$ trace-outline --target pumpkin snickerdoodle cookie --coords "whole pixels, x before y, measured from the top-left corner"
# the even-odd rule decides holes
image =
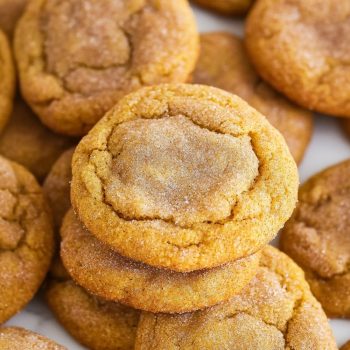
[[[49,267],[53,251],[53,234],[49,211],[40,187],[32,175],[23,167],[0,156],[0,276],[0,324],[12,316],[27,304],[37,291]]]
[[[227,15],[244,15],[248,10],[254,1],[255,0],[194,0],[192,1],[196,3],[211,10],[213,10],[222,14]]]
[[[46,125],[58,132],[70,135],[83,135],[123,96],[143,86],[169,82],[186,82],[194,67],[198,54],[198,35],[193,14],[187,0],[103,0],[99,1],[87,0],[34,0],[28,6],[18,25],[15,38],[15,49],[22,92],[26,100]]]
[[[64,346],[59,345],[54,342],[43,336],[28,330],[22,328],[14,327],[5,327],[0,329],[0,350],[37,350],[41,349],[50,350],[67,350]]]
[[[268,247],[263,250],[259,272],[247,288],[241,294],[234,297],[229,301],[209,309],[181,315],[173,315],[142,313],[137,334],[135,349],[140,350],[180,349],[182,350],[211,349],[245,350],[249,349],[282,350],[288,349],[299,350],[309,349],[318,350],[333,350],[337,349],[328,320],[319,304],[312,295],[301,270],[292,260],[274,248]]]
[[[86,290],[74,283],[58,259],[51,269],[51,280],[46,289],[46,300],[49,306],[65,329],[82,344],[92,350],[130,350],[134,349],[137,328],[140,312],[117,303],[106,301],[90,294]]]
[[[350,120],[344,119],[345,120],[341,120],[342,124],[342,127],[347,135],[350,136]]]
[[[293,211],[297,197],[298,177],[296,165],[283,138],[267,121],[264,117],[238,97],[218,89],[199,85],[171,84],[141,89],[127,96],[108,113],[78,145],[73,157],[72,203],[80,218],[90,232],[124,256],[158,267],[163,267],[182,272],[214,267],[255,253],[274,237]]]
[[[200,309],[211,306],[228,299],[242,290],[250,281],[257,272],[260,253],[253,255],[213,269],[182,273],[159,269],[124,258],[99,241],[84,228],[71,209],[66,216],[61,229],[62,240],[61,247],[61,255],[63,262],[69,273],[79,284],[94,294],[109,300],[116,301],[135,308],[153,312],[181,313]]]
[[[238,95],[244,99],[253,107],[266,116],[270,123],[280,131],[285,138],[291,152],[297,163],[301,161],[312,134],[313,126],[313,121],[311,113],[294,105],[281,95],[276,92],[261,80],[250,63],[246,53],[241,39],[232,34],[221,32],[201,34],[201,54],[194,73],[193,78],[194,83],[209,85],[217,87]]]
[[[0,133],[7,122],[12,110],[13,105],[13,101],[15,86],[15,74],[13,62],[9,44],[7,39],[4,33],[0,29]]]
[[[13,112],[8,124],[0,136],[0,154],[10,159],[23,165],[29,170],[41,181],[47,174],[56,160],[63,151],[73,145],[76,140],[60,135],[56,134],[44,126],[23,101],[19,97],[15,102]]]
[[[340,350],[350,350],[350,341],[348,342],[342,346]]]
[[[282,249],[294,259],[305,271],[307,279],[311,287],[312,292],[321,303],[327,314],[332,317],[350,317],[350,160],[329,168],[313,177],[301,187],[299,195],[299,202],[294,214],[283,230],[280,242]]]
[[[50,206],[53,212],[53,217],[56,229],[59,229],[61,225],[63,219],[65,215],[71,206],[70,197],[70,183],[72,175],[71,166],[72,159],[73,153],[75,148],[70,148],[61,155],[54,164],[51,169],[44,182],[43,186],[43,190],[49,201]]]
[[[350,32],[350,2],[346,0],[335,1],[331,0],[258,0],[248,16],[246,27],[246,45],[251,59],[261,76],[289,98],[302,106],[319,112],[342,117],[350,117],[350,102],[349,98],[350,90],[350,49],[347,43]]]
[[[4,31],[8,36],[12,37],[16,24],[18,20],[22,14],[29,0],[0,0],[0,29]]]

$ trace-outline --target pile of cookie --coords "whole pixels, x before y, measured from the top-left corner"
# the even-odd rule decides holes
[[[350,9],[340,11],[332,1],[257,0],[247,19],[245,45],[241,39],[229,33],[209,33],[199,36],[188,0],[0,0],[0,40],[0,322],[4,323],[32,299],[47,275],[44,286],[47,304],[67,331],[88,348],[97,350],[160,349],[337,349],[327,317],[350,317],[350,238],[343,234],[350,226],[349,208],[350,161],[326,170],[302,186],[296,210],[299,183],[297,165],[302,159],[312,134],[314,110],[338,116],[350,116],[346,94],[347,66],[335,64],[346,60],[348,49],[341,47],[333,56],[332,47],[320,48],[319,39],[312,42],[317,53],[312,65],[306,71],[309,37],[300,35],[308,28],[311,37],[322,34],[325,44],[344,34],[337,25]],[[34,348],[63,349],[43,338],[18,328],[0,328],[0,349]],[[201,4],[223,13],[241,15],[249,10],[253,1],[223,0],[218,1],[196,0]],[[287,255],[267,244],[283,229],[280,247],[301,266],[303,271]],[[312,16],[310,22],[301,20],[305,15]],[[21,92],[15,90],[17,76]],[[288,75],[285,66],[292,67]]]

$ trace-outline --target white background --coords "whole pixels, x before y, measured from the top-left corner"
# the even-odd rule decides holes
[[[345,137],[341,130],[338,121],[334,118],[323,116],[317,116],[315,120],[315,128],[313,137],[303,161],[300,167],[300,176],[302,183],[312,175],[328,166],[339,162],[350,157],[350,138]],[[57,322],[40,297],[38,297],[29,304],[27,308],[8,322],[8,325],[12,325],[21,326],[38,332],[54,340],[72,350],[80,350],[85,348],[77,344]],[[210,13],[194,7],[200,31],[204,32],[222,30],[242,35],[243,29],[242,21],[216,16]],[[333,329],[339,346],[350,339],[350,320],[330,320]]]

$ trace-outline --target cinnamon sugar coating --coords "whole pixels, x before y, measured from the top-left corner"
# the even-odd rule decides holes
[[[273,237],[291,215],[297,197],[298,177],[296,166],[281,135],[268,123],[264,117],[238,97],[211,87],[197,85],[173,84],[142,89],[126,97],[109,112],[78,145],[73,158],[72,203],[80,218],[90,232],[124,256],[158,267],[163,267],[182,272],[214,267],[255,253]]]
[[[15,29],[16,24],[18,20],[22,14],[29,0],[0,0],[0,29],[4,31],[10,38],[12,37]]]
[[[350,161],[346,161],[337,165],[333,166],[314,176],[300,188],[298,205],[294,214],[283,230],[280,242],[282,249],[289,255],[304,269],[313,294],[318,299],[329,316],[334,317],[350,317],[350,191]]]
[[[44,278],[49,267],[53,251],[53,234],[49,211],[40,187],[32,175],[21,166],[0,156],[0,286],[0,323],[4,322],[24,307],[32,298],[37,291]]]
[[[200,5],[209,9],[225,15],[243,15],[247,12],[254,0],[194,0],[192,1]]]
[[[68,350],[62,346],[57,344],[45,337],[31,331],[22,328],[16,327],[6,327],[4,328],[0,328],[0,348],[3,350],[38,350],[42,349],[49,350]]]
[[[250,57],[261,76],[278,90],[300,105],[312,110],[339,117],[350,117],[350,102],[349,98],[350,90],[350,50],[347,41],[350,34],[350,3],[346,0],[335,1],[331,0],[260,0],[254,5],[247,18],[245,42]]]
[[[254,255],[214,269],[183,273],[175,272],[154,268],[144,264],[138,263],[122,257],[100,242],[85,229],[71,210],[66,216],[61,231],[62,238],[61,249],[61,255],[63,262],[69,273],[79,284],[94,294],[109,300],[116,301],[135,308],[153,312],[181,313],[201,309],[218,303],[228,299],[242,290],[254,276],[257,271],[260,253]]]
[[[15,75],[14,66],[10,49],[9,43],[4,33],[0,29],[0,132],[2,131],[7,122],[12,110],[15,86]]]
[[[194,17],[187,0],[133,0],[129,1],[117,0],[34,0],[27,8],[19,23],[15,41],[15,50],[18,63],[22,92],[26,100],[47,126],[58,132],[70,135],[83,135],[124,95],[141,87],[167,82],[185,82],[193,70],[198,54],[198,37]]]
[[[143,313],[140,320],[135,347],[136,350],[142,350],[179,349],[183,350],[200,349],[221,349],[240,350],[253,349],[276,350],[302,350],[306,349],[323,350],[337,349],[331,329],[327,319],[321,307],[312,295],[301,270],[292,260],[274,248],[268,246],[263,251],[258,274],[244,291],[227,302],[209,309],[181,315],[174,315]]]
[[[228,33],[222,32],[201,34],[201,50],[200,57],[193,75],[193,81],[196,83],[214,86],[235,94],[241,97],[260,112],[267,117],[268,121],[281,132],[285,139],[293,156],[297,163],[301,161],[308,144],[311,138],[313,127],[313,119],[311,113],[298,107],[289,101],[261,80],[250,63],[245,51],[244,45],[240,38]]]

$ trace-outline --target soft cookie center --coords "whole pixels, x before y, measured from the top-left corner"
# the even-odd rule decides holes
[[[234,137],[230,135],[220,134],[198,126],[183,115],[150,120],[140,119],[126,122],[118,126],[111,135],[109,142],[109,150],[113,156],[111,174],[105,184],[105,199],[118,213],[127,219],[156,219],[169,220],[181,225],[187,225],[200,222],[216,222],[230,217],[234,205],[240,195],[251,187],[258,172],[258,160],[253,150],[248,136]]]

